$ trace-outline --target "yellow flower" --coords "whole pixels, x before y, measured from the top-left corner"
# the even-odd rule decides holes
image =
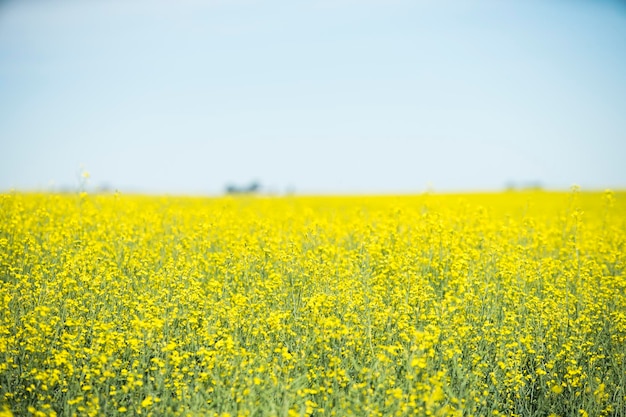
[[[1,411],[0,409],[0,417],[12,417],[14,416],[10,409],[9,409],[7,405],[4,405],[2,409]]]
[[[142,408],[146,408],[152,405],[153,403],[153,397],[151,396],[146,396],[143,401],[142,399],[141,406]]]
[[[556,384],[551,387],[551,391],[556,394],[561,394],[563,391],[563,387],[561,385],[557,384]]]

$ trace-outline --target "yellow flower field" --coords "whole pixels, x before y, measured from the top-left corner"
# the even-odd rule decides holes
[[[425,416],[626,416],[626,193],[589,193],[576,190],[569,192],[514,192],[483,194],[386,197],[246,197],[198,198],[103,195],[2,194],[0,205],[0,415],[71,416],[123,415],[256,416]]]

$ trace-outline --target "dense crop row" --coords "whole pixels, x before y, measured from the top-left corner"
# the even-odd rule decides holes
[[[626,194],[569,193],[510,193],[459,196],[284,198],[198,198],[0,194],[0,413],[20,415],[215,415],[228,416],[421,415],[626,416]]]

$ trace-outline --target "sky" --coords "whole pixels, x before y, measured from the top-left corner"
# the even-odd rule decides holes
[[[221,194],[229,184],[242,187],[257,181],[266,193],[421,193],[425,191],[480,191],[539,185],[548,189],[567,189],[575,183],[585,189],[626,188],[626,2],[605,0],[472,0],[312,0],[308,1],[200,0],[167,1],[163,0],[0,0],[0,190],[72,190],[82,187],[157,194]],[[87,182],[80,178],[83,172],[91,174]]]

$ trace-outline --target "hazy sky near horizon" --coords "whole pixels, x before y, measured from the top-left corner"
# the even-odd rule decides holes
[[[443,191],[497,190],[508,184],[540,183],[548,188],[626,188],[626,5],[623,1],[543,0],[477,1],[403,0],[332,0],[288,1],[220,0],[150,1],[18,0],[0,2],[0,191],[77,188],[81,169],[89,171],[91,187],[107,186],[124,192],[220,194],[227,184],[245,185],[258,180],[266,191],[308,193],[412,193],[431,189]]]

